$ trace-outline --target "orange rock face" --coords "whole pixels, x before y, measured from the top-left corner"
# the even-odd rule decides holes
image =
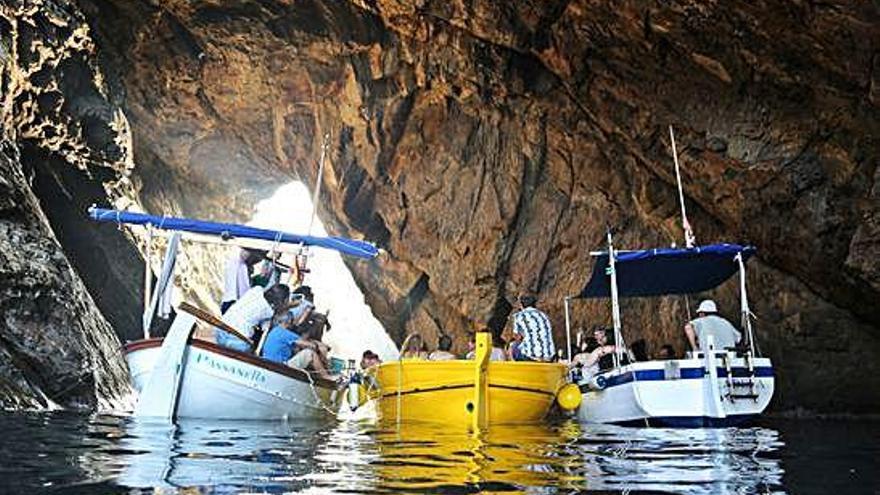
[[[372,239],[389,253],[378,262],[350,264],[372,307],[398,342],[415,330],[434,342],[441,331],[453,335],[460,351],[474,327],[505,324],[514,296],[525,290],[537,292],[563,343],[563,297],[577,293],[590,275],[589,251],[602,247],[607,226],[616,228],[618,247],[665,246],[682,239],[667,125],[675,125],[689,216],[700,243],[723,241],[751,243],[760,248],[748,278],[760,345],[779,365],[777,407],[875,412],[880,403],[880,220],[880,98],[880,18],[874,5],[854,1],[828,6],[789,1],[663,3],[560,1],[533,2],[477,1],[312,0],[301,2],[163,2],[160,7],[120,0],[79,2],[95,32],[105,74],[132,127],[138,200],[148,209],[225,219],[246,217],[255,202],[292,177],[314,182],[321,139],[328,132],[332,143],[324,180],[323,218],[336,233]],[[683,351],[684,299],[668,298],[661,301],[625,301],[622,314],[629,342],[644,337],[651,352],[666,342]],[[604,302],[577,302],[573,319],[578,327],[608,322],[610,311]],[[712,295],[731,319],[737,320],[736,288],[732,282]]]

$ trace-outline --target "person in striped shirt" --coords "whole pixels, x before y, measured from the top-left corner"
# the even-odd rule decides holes
[[[538,299],[532,295],[523,295],[518,299],[522,309],[513,315],[514,322],[513,331],[516,342],[513,348],[513,359],[519,361],[528,361],[549,362],[553,360],[556,352],[553,339],[551,323],[547,315],[535,307]]]

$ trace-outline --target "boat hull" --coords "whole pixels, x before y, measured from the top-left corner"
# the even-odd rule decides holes
[[[367,394],[376,401],[379,420],[383,422],[416,421],[449,424],[463,427],[473,424],[475,397],[475,361],[462,360],[448,361],[405,361],[385,363],[373,369],[371,375],[375,388]],[[509,362],[490,362],[487,367],[488,394],[487,411],[488,424],[536,423],[545,419],[551,409],[559,389],[568,382],[565,365],[555,363]]]
[[[719,427],[743,424],[759,416],[768,406],[774,391],[773,369],[770,360],[765,358],[752,359],[753,374],[743,358],[733,358],[726,364],[722,358],[715,358],[713,365],[702,358],[696,359],[639,362],[600,375],[591,382],[603,382],[604,388],[596,389],[582,382],[582,402],[578,410],[578,420],[588,423],[611,423],[630,426]]]
[[[277,420],[334,417],[338,408],[337,400],[340,395],[333,384],[310,378],[307,373],[218,346],[208,342],[193,340],[187,344],[183,360],[183,367],[175,413],[175,418],[196,418],[229,420]],[[149,339],[128,344],[125,349],[125,355],[129,368],[133,387],[139,392],[143,390],[161,353],[162,339]]]

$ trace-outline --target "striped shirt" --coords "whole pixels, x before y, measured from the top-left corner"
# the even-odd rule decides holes
[[[555,356],[555,347],[553,339],[551,324],[546,314],[532,306],[517,312],[514,316],[514,333],[523,336],[518,348],[523,355],[537,361],[551,361]]]

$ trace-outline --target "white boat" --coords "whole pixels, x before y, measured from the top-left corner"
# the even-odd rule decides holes
[[[254,420],[276,420],[335,417],[343,397],[344,385],[324,379],[307,371],[272,362],[252,354],[240,352],[192,336],[197,319],[236,335],[236,330],[206,312],[185,304],[177,308],[176,316],[165,338],[151,338],[149,332],[153,317],[170,287],[178,246],[181,239],[267,249],[277,252],[292,252],[302,257],[303,246],[317,246],[364,258],[376,257],[378,249],[366,242],[334,237],[311,237],[244,226],[170,217],[159,217],[131,212],[92,208],[88,212],[95,221],[146,226],[151,240],[154,231],[171,232],[162,272],[154,290],[147,284],[145,292],[145,308],[143,321],[144,339],[128,343],[123,348],[133,387],[138,394],[134,416],[172,422],[179,418]]]
[[[341,396],[336,383],[312,376],[307,372],[223,347],[207,341],[191,339],[186,345],[182,356],[178,398],[169,414],[159,407],[168,401],[161,399],[147,407],[139,402],[136,414],[143,417],[155,417],[254,420],[284,420],[296,418],[312,418],[335,417]],[[162,358],[165,339],[152,338],[129,343],[124,346],[125,358],[129,368],[133,387],[141,397],[149,395],[144,393],[149,384],[154,368]]]
[[[736,425],[754,419],[766,409],[774,392],[774,371],[770,359],[757,356],[745,284],[745,262],[755,252],[754,248],[730,244],[719,244],[701,247],[620,252],[614,250],[609,232],[609,251],[592,253],[597,259],[591,279],[578,297],[588,298],[611,298],[615,340],[614,367],[591,376],[584,376],[579,383],[582,393],[582,401],[576,417],[582,422],[645,426],[691,427]],[[619,297],[642,297],[703,292],[721,284],[738,271],[740,276],[741,311],[745,340],[738,349],[716,349],[711,335],[700,343],[700,350],[690,353],[686,359],[652,360],[627,364],[619,307]],[[568,323],[571,298],[566,298],[566,317]]]

